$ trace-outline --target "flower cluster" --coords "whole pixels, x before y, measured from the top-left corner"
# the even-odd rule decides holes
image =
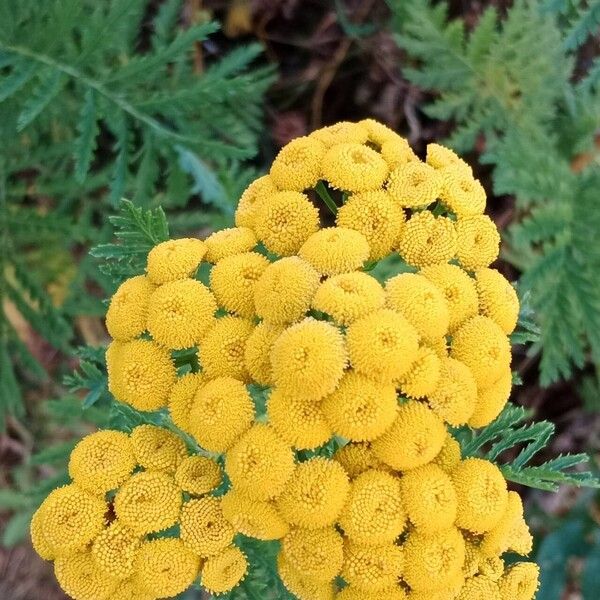
[[[172,466],[179,455],[174,442],[130,459],[97,459],[99,476],[89,476],[90,458],[71,468],[77,491],[89,497],[85,520],[86,548],[94,539],[113,540],[122,549],[123,526],[140,536],[180,523],[180,538],[145,542],[133,554],[155,594],[170,595],[151,572],[155,553],[175,556],[177,543],[186,559],[177,561],[178,581],[202,564],[202,585],[215,594],[231,588],[245,575],[244,557],[231,543],[236,532],[261,540],[280,540],[278,571],[285,586],[300,600],[399,598],[415,600],[531,600],[537,588],[538,566],[528,562],[504,566],[504,552],[530,553],[531,541],[518,494],[510,492],[498,467],[480,458],[463,458],[449,427],[483,427],[496,418],[509,398],[512,385],[510,335],[516,324],[520,304],[512,285],[490,266],[499,254],[499,233],[485,214],[485,192],[468,165],[447,148],[430,143],[425,161],[420,160],[402,137],[372,119],[357,123],[340,123],[294,140],[280,151],[268,174],[251,183],[238,202],[236,227],[212,234],[207,240],[183,239],[161,243],[149,253],[146,274],[124,282],[111,300],[106,323],[113,340],[106,353],[110,390],[116,398],[143,412],[167,408],[174,423],[205,451],[223,456],[229,487],[218,497],[200,482],[186,483],[195,467]],[[382,284],[368,272],[373,263],[394,253],[400,255],[405,267]],[[90,573],[115,562],[113,576],[127,572],[112,550],[93,551],[92,560],[76,558]],[[42,507],[34,532],[40,552],[53,557],[57,543],[40,537],[49,527],[49,509]],[[114,505],[118,524],[103,530],[105,505],[97,494],[119,486]],[[136,480],[149,479],[143,509],[136,505]],[[335,212],[335,224],[324,226],[319,197]],[[334,438],[344,444],[332,457],[319,450]],[[191,369],[175,365],[182,350],[194,356]],[[252,397],[258,388],[268,396],[264,412]],[[208,265],[210,276],[202,283],[197,273],[201,261]],[[62,584],[71,593],[63,570],[56,568]],[[146,469],[127,480],[136,463]],[[181,505],[181,489],[194,498]],[[145,436],[134,432],[128,443]]]

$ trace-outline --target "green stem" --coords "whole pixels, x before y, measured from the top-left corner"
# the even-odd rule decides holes
[[[334,216],[337,215],[338,208],[333,199],[330,195],[323,181],[319,181],[315,186],[315,190],[319,196]]]

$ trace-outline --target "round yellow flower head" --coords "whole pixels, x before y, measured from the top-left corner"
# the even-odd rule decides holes
[[[403,502],[409,519],[419,532],[430,533],[446,529],[453,525],[456,517],[457,505],[457,497],[450,476],[437,465],[431,463],[409,471],[404,474],[400,481]]]
[[[128,341],[138,336],[146,330],[147,326],[148,304],[154,288],[146,276],[137,276],[126,280],[118,289],[112,297],[106,316],[106,326],[111,338],[122,341]]]
[[[273,162],[270,171],[270,175],[272,180],[278,188],[302,192],[304,190],[315,186],[321,176],[323,158],[326,151],[326,145],[314,137],[300,137],[291,141],[282,148]]]
[[[500,327],[488,317],[476,316],[470,319],[457,330],[453,337],[451,349],[451,356],[467,365],[472,372],[478,387],[483,388],[490,386],[501,376],[505,373],[510,364],[511,359],[510,342]]]
[[[519,301],[515,289],[502,274],[493,269],[483,268],[475,272],[480,314],[489,317],[497,323],[508,336],[513,332],[517,323],[519,312]]]
[[[342,227],[329,227],[312,234],[301,247],[297,254],[309,263],[322,275],[336,275],[353,271],[361,268],[370,255],[370,248],[365,236],[355,230]]]
[[[324,127],[311,133],[310,137],[318,140],[324,143],[328,148],[334,145],[344,143],[364,144],[367,140],[371,129],[363,122],[355,123],[342,121],[330,126]]]
[[[459,443],[449,432],[439,453],[433,460],[432,463],[438,466],[447,473],[449,473],[458,465],[461,460],[461,448]]]
[[[465,546],[463,538],[459,530],[454,526],[433,532],[425,532],[418,529],[411,531],[404,545],[405,566],[403,575],[404,579],[412,589],[419,591],[435,591],[447,587],[460,572],[465,558]]]
[[[399,206],[410,208],[415,208],[428,205],[435,201],[439,195],[442,188],[442,180],[437,172],[430,166],[422,162],[412,160],[394,169],[390,174],[387,185],[387,189],[390,195]]]
[[[142,539],[128,527],[115,520],[95,538],[91,548],[92,557],[101,569],[110,575],[122,580],[133,574],[135,556]]]
[[[384,306],[385,296],[383,289],[375,278],[363,272],[353,272],[330,277],[322,282],[318,288],[311,304],[315,310],[328,314],[338,324],[344,326],[349,325],[358,319]]]
[[[161,531],[175,524],[178,518],[182,501],[181,492],[170,475],[159,472],[140,472],[133,475],[120,489],[115,496],[114,509],[118,519],[136,533],[140,535]]]
[[[173,597],[185,591],[197,577],[200,565],[200,559],[185,547],[184,543],[178,538],[162,538],[144,542],[141,546],[136,556],[134,567],[138,586],[160,598]]]
[[[241,381],[228,377],[218,377],[201,386],[196,393],[190,414],[190,432],[201,446],[205,449],[212,452],[223,452],[227,450],[238,440],[240,436],[250,428],[254,419],[254,404],[250,395],[245,386]]]
[[[287,590],[300,600],[333,600],[334,596],[334,587],[332,583],[315,580],[305,576],[291,566],[280,551],[277,561],[278,572],[283,584]]]
[[[180,529],[180,537],[186,547],[201,557],[212,556],[219,553],[232,543],[235,531],[232,526],[225,518],[222,511],[220,498],[207,496],[202,498],[190,500],[184,503],[182,507],[179,521]]]
[[[273,540],[282,538],[289,531],[289,527],[270,502],[255,500],[239,492],[235,489],[230,489],[222,498],[222,510],[225,517],[233,526],[236,531],[251,537],[262,540]]]
[[[482,427],[489,424],[498,417],[508,400],[512,389],[512,373],[510,367],[506,366],[497,380],[488,387],[479,389],[474,411],[469,420],[469,425],[475,428]]]
[[[433,341],[446,335],[449,324],[449,308],[442,292],[428,279],[421,274],[404,273],[393,277],[386,281],[385,287],[386,295],[386,303],[388,307],[402,314],[417,331],[423,339]]]
[[[152,341],[142,340],[132,340],[116,347],[111,360],[109,356],[110,346],[107,352],[107,359],[109,382],[109,388],[118,400],[128,404],[141,411],[152,411],[160,409],[166,405],[168,396],[176,378],[176,370],[169,351],[159,346]]]
[[[270,356],[271,349],[275,341],[283,331],[283,327],[266,322],[260,322],[247,339],[244,357],[246,369],[253,380],[260,385],[267,386],[272,385],[273,377]]]
[[[255,225],[256,218],[260,205],[278,191],[269,174],[252,181],[243,193],[239,201],[235,214],[235,223],[237,227],[243,227],[253,229]]]
[[[357,123],[366,129],[368,136],[367,140],[372,144],[380,147],[385,143],[389,141],[399,143],[406,140],[390,128],[387,126],[371,118],[366,118]]]
[[[449,308],[449,332],[451,333],[465,321],[478,313],[478,298],[474,280],[456,265],[446,264],[428,266],[421,270],[421,274],[428,278],[443,294]]]
[[[274,384],[290,394],[305,399],[319,400],[335,390],[343,374],[347,360],[344,338],[338,329],[329,323],[307,318],[287,329],[276,339],[271,352],[271,360]]]
[[[502,600],[533,600],[539,585],[539,567],[535,563],[527,562],[521,562],[513,564],[509,567],[499,581],[500,596]]]
[[[205,376],[210,379],[218,377],[231,377],[248,383],[250,378],[245,365],[245,350],[247,341],[255,327],[251,321],[237,317],[225,316],[217,320],[202,339],[200,347],[200,359]]]
[[[294,455],[289,445],[282,441],[270,426],[263,424],[257,423],[228,451],[225,466],[226,473],[230,478],[234,488],[257,500],[266,500],[277,496],[282,490],[294,471]]]
[[[161,242],[149,252],[147,259],[147,272],[149,280],[154,284],[159,285],[187,278],[193,276],[206,252],[206,246],[201,240],[193,238],[183,238]]]
[[[333,525],[341,512],[349,490],[349,484],[348,477],[341,465],[334,460],[318,457],[299,464],[277,500],[278,509],[286,521],[292,525],[308,528],[319,528]]]
[[[103,498],[93,495],[73,483],[53,490],[46,498],[40,507],[40,523],[44,531],[44,538],[48,548],[57,556],[66,556],[84,549],[104,527],[107,505]]]
[[[335,452],[333,459],[340,463],[351,479],[353,479],[362,473],[370,469],[386,470],[388,467],[377,458],[371,448],[371,444],[367,442],[352,442],[347,444]]]
[[[344,545],[344,563],[341,574],[344,580],[350,585],[368,592],[376,592],[392,587],[397,584],[398,578],[402,575],[404,566],[404,554],[401,548],[393,544],[388,544],[377,546],[367,546],[351,542]]]
[[[320,281],[319,274],[310,264],[296,256],[281,259],[269,265],[255,285],[252,299],[256,309],[256,314],[270,323],[280,325],[292,323],[302,318],[309,309],[312,300]]]
[[[457,526],[477,534],[484,533],[494,528],[499,522],[507,507],[508,497],[506,482],[502,474],[496,465],[486,460],[475,458],[468,458],[460,463],[451,473],[458,500],[457,521]]]
[[[479,575],[466,580],[457,597],[457,600],[503,600],[500,595],[499,587],[497,583],[487,577]]]
[[[230,546],[217,555],[209,557],[203,565],[201,582],[203,587],[212,594],[219,594],[229,592],[238,585],[244,578],[248,569],[248,563],[245,554],[236,546]]]
[[[407,222],[402,230],[398,246],[398,252],[406,262],[419,268],[442,263],[447,263],[456,255],[458,246],[457,241],[457,231],[453,222],[448,217],[436,217],[430,212],[425,210],[414,214]]]
[[[186,279],[165,284],[159,287],[151,296],[148,311],[148,330],[156,342],[171,349],[181,349],[195,346],[209,326],[213,323],[217,306],[212,293],[201,282],[190,279]]]
[[[269,251],[280,256],[287,256],[295,254],[310,235],[317,231],[319,227],[319,217],[317,208],[313,205],[304,193],[293,191],[281,191],[273,194],[260,204],[255,219],[254,230],[258,237]]]
[[[408,370],[397,382],[398,386],[403,394],[412,398],[423,398],[433,393],[436,389],[440,381],[441,361],[436,352],[428,346],[421,346],[418,350],[416,358]]]
[[[132,576],[119,582],[116,589],[111,596],[109,600],[155,600],[157,596],[141,588],[138,583],[135,575]]]
[[[441,145],[435,143],[427,144],[426,157],[426,163],[437,170],[442,170],[448,167],[457,168],[468,174],[472,174],[472,168],[454,152],[450,149]]]
[[[134,428],[131,434],[131,440],[136,460],[138,464],[148,471],[164,471],[173,475],[181,462],[187,455],[187,448],[182,439],[173,433],[163,428],[148,424],[144,424]]]
[[[469,271],[484,267],[488,267],[498,256],[499,252],[500,236],[494,222],[486,215],[478,215],[457,220],[456,226],[457,244],[456,255],[462,266]]]
[[[267,411],[270,424],[281,438],[296,449],[313,449],[324,444],[331,439],[333,433],[318,403],[314,401],[287,395],[279,389],[272,389],[268,400]]]
[[[203,373],[187,373],[178,379],[172,388],[168,400],[168,407],[170,416],[174,424],[185,432],[189,432],[190,427],[189,418],[195,395],[197,391],[204,381]]]
[[[469,368],[461,362],[452,358],[446,358],[441,361],[440,375],[437,386],[433,392],[428,395],[428,402],[431,407],[441,418],[452,426],[457,427],[468,422],[474,411],[477,399],[477,387],[473,376]]]
[[[54,560],[56,557],[55,551],[49,543],[46,536],[46,529],[44,521],[43,512],[42,508],[40,506],[33,515],[30,524],[30,536],[33,548],[42,559],[49,561]]]
[[[219,305],[228,311],[241,317],[252,318],[255,314],[254,299],[253,295],[257,282],[268,267],[270,263],[264,256],[255,252],[246,252],[225,257],[215,264],[210,273],[210,285]]]
[[[336,219],[337,226],[354,230],[362,234],[366,239],[370,248],[369,260],[379,260],[391,252],[398,240],[405,221],[405,214],[385,190],[375,190],[368,192],[353,194],[339,210]]]
[[[388,465],[397,470],[409,470],[427,464],[439,453],[445,441],[446,431],[442,420],[425,405],[417,401],[411,400],[399,406],[396,419],[390,428],[380,437],[372,443],[373,451],[378,458]]]
[[[73,600],[109,600],[119,583],[118,579],[110,575],[100,568],[93,559],[89,551],[85,551],[70,556],[60,557],[55,561],[55,575],[60,586]]]
[[[370,441],[380,436],[391,426],[396,416],[397,404],[395,387],[390,383],[378,383],[359,373],[349,370],[342,379],[337,389],[323,400],[321,407],[326,420],[335,434],[354,441]]]
[[[71,453],[68,467],[70,476],[77,485],[95,494],[102,494],[118,487],[129,477],[136,465],[136,461],[131,442],[128,435],[119,431],[105,430],[87,435],[77,444]]]
[[[210,263],[214,264],[226,257],[251,251],[257,245],[257,239],[252,229],[248,227],[236,227],[219,230],[213,233],[204,241],[207,249],[205,260]]]
[[[378,546],[393,542],[403,532],[406,521],[406,514],[401,500],[400,483],[398,478],[384,471],[370,469],[357,476],[352,482],[348,498],[339,519],[339,523],[345,533],[351,541],[368,546]]]
[[[322,171],[324,177],[332,187],[349,192],[361,192],[381,188],[387,178],[389,171],[388,165],[379,153],[367,146],[357,143],[340,143],[330,148],[323,158]]]
[[[343,544],[342,536],[332,527],[317,529],[294,528],[282,539],[282,551],[285,561],[306,577],[314,580],[326,582],[332,581],[341,570],[344,559]]]
[[[404,589],[398,585],[376,592],[371,592],[352,586],[348,586],[336,594],[336,600],[380,600],[380,598],[385,598],[385,600],[407,600],[408,596]],[[430,597],[426,600],[432,600]]]
[[[384,158],[391,172],[411,162],[420,162],[418,157],[410,147],[408,141],[400,137],[398,140],[388,140],[383,142],[380,149],[382,157]]]
[[[175,480],[181,490],[195,496],[198,496],[206,494],[218,487],[221,483],[222,479],[222,474],[221,467],[213,460],[207,457],[194,455],[185,458],[179,465],[175,474]]]
[[[443,168],[440,172],[443,183],[440,193],[440,197],[444,204],[459,218],[468,217],[483,214],[486,204],[486,192],[480,182],[476,179],[460,165],[454,165]]]

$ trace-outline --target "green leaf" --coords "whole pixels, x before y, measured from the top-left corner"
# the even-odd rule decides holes
[[[9,548],[24,540],[28,536],[29,530],[29,526],[33,512],[24,511],[22,512],[18,512],[12,516],[6,524],[2,536],[2,545]]]
[[[97,114],[95,93],[93,89],[88,89],[85,94],[78,125],[78,137],[75,143],[74,153],[75,161],[75,175],[78,181],[83,182],[89,171],[91,162],[95,151],[97,134],[98,136]]]
[[[13,64],[13,71],[7,76],[6,76],[0,84],[0,102],[4,101],[12,96],[22,88],[36,73],[38,69],[38,64],[24,60],[16,60]]]
[[[29,501],[26,495],[21,492],[18,492],[11,489],[0,489],[0,511],[22,509]]]
[[[586,557],[581,578],[581,591],[585,600],[592,600],[596,598],[600,598],[600,578],[598,575],[600,572],[600,537],[596,534],[596,542]]]
[[[34,120],[59,93],[66,82],[66,80],[62,73],[48,69],[38,72],[39,83],[36,88],[32,91],[17,119],[17,130],[22,130]]]

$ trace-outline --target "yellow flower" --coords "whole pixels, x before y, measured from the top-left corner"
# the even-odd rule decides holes
[[[449,165],[439,171],[443,182],[440,197],[444,204],[459,218],[483,214],[486,204],[486,192],[480,182],[476,179],[460,165]]]
[[[351,484],[350,492],[343,510],[339,518],[339,524],[351,541],[367,546],[378,546],[393,542],[403,532],[406,522],[406,515],[400,493],[400,482],[398,478],[384,471],[370,469],[357,476]]]
[[[236,227],[219,230],[213,233],[204,241],[207,248],[206,261],[214,264],[226,257],[251,251],[257,245],[257,239],[252,229],[248,227]]]
[[[279,553],[277,561],[278,571],[280,577],[286,589],[299,600],[333,600],[334,596],[334,587],[332,583],[319,581],[306,577],[291,566],[282,553]]]
[[[390,309],[382,308],[359,319],[349,326],[346,333],[346,340],[350,361],[354,369],[365,375],[381,381],[390,382],[402,376],[410,367],[417,356],[418,348],[418,333],[408,320],[398,312]]]
[[[305,194],[294,191],[281,191],[273,194],[265,201],[260,204],[256,215],[254,229],[258,237],[269,251],[280,256],[287,256],[295,254],[310,235],[319,229],[319,217],[317,208],[313,205]]]
[[[425,210],[414,214],[407,222],[401,232],[398,247],[398,252],[407,263],[419,267],[449,262],[457,253],[458,246],[457,237],[457,230],[453,221],[446,217],[436,217],[430,212]]]
[[[456,224],[457,246],[456,255],[462,266],[469,271],[488,266],[495,261],[499,253],[500,237],[495,224],[487,215],[478,215],[470,217],[459,219]]]
[[[272,164],[270,171],[271,179],[279,189],[299,191],[314,187],[321,177],[322,164],[326,149],[325,144],[314,137],[298,137],[287,144],[281,149]]]
[[[187,448],[182,439],[173,433],[163,428],[148,424],[144,424],[133,428],[131,435],[131,440],[136,460],[138,464],[148,471],[164,471],[173,475],[183,459],[187,457]]]
[[[437,386],[433,392],[429,394],[428,399],[429,404],[436,414],[452,426],[457,427],[468,422],[474,411],[477,399],[477,387],[473,376],[469,368],[461,362],[452,358],[446,358],[441,361],[440,375]]]
[[[95,494],[102,494],[118,487],[129,477],[136,465],[136,461],[131,442],[127,434],[118,431],[104,430],[87,435],[77,444],[71,453],[69,461],[69,474],[77,485]]]
[[[139,587],[159,598],[173,597],[185,591],[197,577],[200,565],[200,559],[189,550],[185,546],[181,540],[176,538],[162,538],[144,542],[141,546],[137,554],[134,567],[136,574],[136,580]]]
[[[210,273],[210,285],[219,305],[228,311],[242,317],[251,318],[255,315],[254,292],[257,282],[270,264],[266,257],[255,252],[247,252],[236,254],[225,257],[215,264]]]
[[[330,148],[323,158],[322,171],[324,178],[332,187],[349,192],[359,192],[377,189],[383,185],[388,175],[389,169],[386,162],[379,153],[365,145],[354,143],[340,143]]]
[[[179,521],[180,527],[180,537],[186,547],[201,557],[212,556],[219,553],[232,543],[235,531],[232,526],[225,518],[222,511],[220,498],[207,496],[202,498],[190,500],[184,503],[182,507]]]
[[[479,574],[488,578],[498,583],[504,572],[504,561],[498,556],[494,556],[485,558],[481,556],[478,567]]]
[[[349,370],[342,379],[337,389],[323,400],[321,407],[326,420],[335,434],[354,441],[367,441],[372,440],[384,433],[392,424],[396,416],[397,403],[395,386],[391,384],[378,383],[359,373]]]
[[[272,389],[268,400],[267,411],[270,424],[284,441],[297,449],[313,449],[326,443],[333,435],[331,428],[325,418],[320,406],[314,400],[306,400],[292,395],[288,395],[280,389]]]
[[[245,365],[245,350],[247,341],[254,328],[251,321],[237,317],[226,316],[218,319],[208,331],[202,340],[200,346],[200,359],[205,376],[210,379],[218,377],[231,377],[249,383],[250,378]]]
[[[336,275],[353,271],[361,268],[364,262],[368,259],[370,252],[369,245],[365,237],[357,231],[341,227],[329,227],[312,234],[301,247],[297,254],[309,263],[322,275]]]
[[[520,562],[512,565],[508,568],[500,580],[499,585],[501,600],[533,600],[539,585],[539,567],[535,563],[525,562]]]
[[[433,393],[436,389],[440,381],[441,361],[435,351],[426,346],[421,346],[418,350],[416,358],[408,370],[397,382],[398,387],[404,395],[413,398],[423,398]]]
[[[396,204],[385,190],[375,190],[368,192],[353,194],[339,210],[336,219],[336,224],[340,227],[351,229],[361,233],[366,239],[370,248],[369,260],[378,260],[389,254],[396,245],[402,228],[405,222],[405,215],[401,208]]]
[[[92,555],[97,565],[108,574],[122,580],[133,574],[135,556],[141,542],[140,536],[116,519],[94,539],[91,550]]]
[[[359,124],[366,128],[368,135],[368,141],[377,146],[379,146],[388,141],[395,141],[406,140],[390,128],[383,124],[371,118],[360,120]]]
[[[115,342],[107,349],[107,361],[109,380],[109,388],[118,400],[128,404],[141,411],[151,411],[160,409],[166,405],[168,396],[176,379],[176,371],[169,352],[152,341],[142,340],[135,340],[115,346],[111,361],[109,350]]]
[[[138,583],[134,574],[130,578],[120,581],[116,589],[111,596],[109,600],[155,600],[155,595],[142,589]]]
[[[126,280],[118,289],[111,299],[106,316],[106,327],[112,338],[122,341],[128,341],[138,336],[146,330],[147,324],[148,304],[154,287],[145,276],[137,276]]]
[[[269,265],[255,285],[253,295],[250,299],[256,308],[256,314],[261,318],[273,324],[282,325],[300,320],[309,309],[312,299],[320,282],[319,274],[309,263],[296,256],[281,259]]]
[[[268,425],[257,423],[229,450],[226,457],[225,470],[231,481],[234,488],[256,500],[266,500],[277,496],[282,490],[294,471],[294,455],[289,445],[282,441]]]
[[[419,162],[418,158],[406,140],[398,136],[398,140],[388,140],[383,142],[381,146],[381,154],[387,163],[390,170],[392,173],[396,169],[405,165],[411,162]]]
[[[346,326],[371,312],[383,307],[385,296],[383,289],[375,278],[363,272],[354,272],[330,277],[322,282],[315,293],[312,304],[313,308],[329,315],[339,325]]]
[[[451,356],[466,364],[472,372],[479,388],[486,388],[493,384],[503,374],[510,365],[511,357],[510,343],[502,329],[490,318],[482,316],[475,316],[462,325],[454,334],[451,349]]]
[[[230,489],[222,498],[222,510],[225,517],[233,526],[235,530],[247,536],[262,540],[272,540],[279,539],[286,535],[290,529],[271,502],[255,500],[239,492],[235,489]]]
[[[411,523],[415,526],[418,532],[431,533],[447,529],[452,526],[456,518],[457,504],[457,497],[450,476],[436,465],[430,463],[418,468],[410,470],[403,475],[400,481],[403,503]]]
[[[351,586],[348,586],[336,594],[336,600],[378,600],[382,599],[389,600],[407,600],[408,597],[406,591],[398,585],[376,592],[369,592],[365,590]],[[426,600],[432,600],[430,597]]]
[[[371,448],[371,444],[367,442],[350,442],[335,452],[333,459],[340,463],[347,473],[350,478],[353,479],[362,473],[370,469],[386,470],[388,467],[377,458]]]
[[[437,340],[446,335],[449,323],[449,310],[448,305],[442,293],[434,284],[422,275],[409,273],[404,273],[390,278],[385,285],[387,306],[403,315],[417,331],[422,338],[429,341]]]
[[[476,315],[478,311],[478,298],[474,280],[456,265],[446,264],[428,266],[421,270],[421,274],[431,281],[443,294],[447,302],[449,311],[449,332],[451,333],[469,318]]]
[[[194,275],[207,250],[205,244],[201,240],[193,238],[183,238],[163,242],[154,247],[149,253],[147,259],[147,272],[149,280],[154,284],[159,285],[190,277]]]
[[[502,600],[500,594],[498,584],[485,576],[475,576],[466,580],[456,600]]]
[[[500,273],[494,269],[482,268],[475,272],[479,306],[479,310],[482,315],[489,317],[497,323],[507,335],[511,334],[515,329],[519,313],[519,301],[515,290],[508,280]]]
[[[427,144],[426,162],[436,170],[442,170],[448,167],[457,168],[468,174],[472,174],[472,170],[470,166],[455,153],[450,149],[435,143]]]
[[[318,457],[299,464],[277,500],[277,506],[284,519],[292,525],[313,529],[333,525],[341,512],[349,490],[348,476],[338,462],[326,458]]]
[[[283,331],[283,327],[265,322],[260,322],[253,331],[247,340],[244,357],[247,370],[251,378],[257,383],[264,386],[268,386],[272,385],[273,379],[270,357],[271,349],[275,341]]]
[[[221,467],[213,460],[207,457],[194,455],[186,458],[180,463],[175,474],[175,480],[181,490],[195,496],[206,494],[219,486],[222,480],[222,474]]]
[[[474,411],[469,420],[469,426],[476,428],[486,426],[498,417],[508,400],[512,389],[512,373],[510,367],[506,366],[503,370],[498,379],[489,386],[478,390],[478,393]]]
[[[387,184],[387,189],[394,200],[402,207],[415,208],[428,205],[436,200],[442,188],[442,180],[435,169],[423,162],[412,160],[395,168],[390,174]]]
[[[457,526],[477,534],[484,533],[494,528],[499,522],[507,507],[508,497],[506,482],[497,466],[486,460],[475,458],[468,458],[460,463],[451,473],[458,499]]]
[[[324,143],[328,148],[334,145],[344,143],[365,144],[369,135],[369,128],[362,122],[357,123],[351,122],[346,122],[342,121],[330,126],[319,129],[311,133],[310,137],[318,140]]]
[[[195,395],[200,386],[204,384],[204,376],[200,373],[188,373],[178,378],[170,393],[168,400],[168,407],[170,416],[173,422],[176,426],[189,434],[190,426],[189,418]]]
[[[213,323],[217,306],[213,295],[208,288],[198,281],[189,279],[163,284],[151,295],[148,311],[148,330],[157,343],[172,349],[181,349],[195,346],[209,326]]]
[[[44,533],[44,539],[48,549],[52,551],[55,556],[66,556],[84,549],[103,529],[105,522],[105,514],[107,510],[107,505],[103,498],[93,495],[73,483],[53,490],[45,499],[39,509],[39,521]]]
[[[461,448],[459,443],[449,432],[439,453],[433,460],[432,463],[438,466],[447,473],[450,473],[459,463],[461,459]]]
[[[160,472],[140,472],[133,475],[120,489],[115,496],[114,509],[118,519],[136,533],[141,535],[163,530],[175,524],[178,518],[182,501],[181,492],[171,476]]]
[[[256,216],[263,200],[269,198],[278,191],[277,188],[269,175],[265,175],[254,180],[246,189],[243,193],[239,201],[235,214],[235,225],[238,227],[245,227],[254,230],[255,226]]]
[[[55,561],[55,576],[62,589],[74,600],[109,600],[120,581],[103,571],[94,561],[89,551],[68,556],[60,557]]]
[[[282,551],[285,561],[304,576],[314,580],[326,582],[331,581],[338,575],[341,570],[344,559],[342,536],[332,527],[317,529],[294,528],[282,539]]]
[[[223,452],[230,448],[242,434],[248,430],[254,421],[254,404],[250,395],[243,383],[230,377],[218,377],[201,386],[195,396],[190,414],[190,432],[201,446],[205,449],[212,452]]]
[[[218,554],[207,559],[202,569],[202,577],[201,582],[203,587],[212,594],[219,594],[228,592],[237,586],[244,578],[248,569],[248,563],[245,554],[236,546],[230,546]]]
[[[30,536],[33,548],[42,559],[49,561],[54,560],[56,557],[54,550],[47,540],[46,533],[46,529],[44,521],[43,512],[41,507],[33,514],[30,525]]]
[[[399,406],[396,419],[390,428],[380,437],[372,443],[372,448],[376,456],[385,463],[397,470],[409,470],[427,464],[439,453],[444,443],[446,435],[446,430],[440,418],[424,404],[417,401],[411,400]]]
[[[404,566],[404,556],[401,548],[393,544],[387,544],[379,546],[366,546],[350,542],[345,545],[344,552],[345,556],[342,572],[343,579],[350,585],[371,593],[392,587],[397,584],[398,578],[402,575]]]
[[[271,351],[271,360],[274,383],[288,394],[309,400],[319,400],[334,390],[342,377],[347,360],[344,338],[336,327],[328,323],[307,318],[285,330],[276,340]]]

